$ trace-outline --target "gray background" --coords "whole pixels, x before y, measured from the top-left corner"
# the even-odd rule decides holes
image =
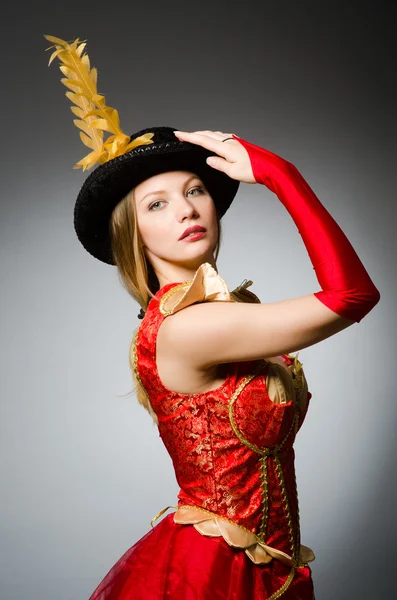
[[[99,72],[98,86],[110,106],[117,107],[125,133],[163,124],[185,130],[210,129],[231,132],[277,153],[296,165],[350,240],[382,295],[380,303],[362,322],[300,353],[313,398],[310,411],[296,442],[296,462],[303,543],[313,548],[317,557],[312,566],[317,600],[393,598],[395,593],[396,485],[395,481],[396,425],[395,362],[396,232],[395,183],[396,156],[395,63],[392,59],[396,23],[389,2],[280,2],[191,2],[32,3],[25,8],[16,2],[2,11],[2,43],[1,348],[1,399],[0,596],[2,600],[81,600],[87,598],[116,560],[150,529],[150,519],[164,506],[176,503],[177,486],[171,462],[149,416],[129,392],[132,386],[128,361],[129,342],[138,324],[138,307],[119,284],[115,268],[96,261],[79,245],[72,223],[73,204],[86,174],[71,167],[88,152],[74,127],[57,60],[49,69],[46,34],[88,40],[87,52]],[[224,218],[224,242],[218,262],[219,273],[232,289],[248,277],[263,303],[314,293],[320,288],[299,232],[283,205],[265,186],[241,184],[238,196]]]

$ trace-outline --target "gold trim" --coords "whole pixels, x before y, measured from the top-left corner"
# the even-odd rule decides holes
[[[273,456],[275,464],[275,468],[281,491],[283,503],[288,525],[291,550],[291,554],[295,559],[296,555],[296,548],[293,529],[292,522],[292,517],[288,499],[284,476],[280,459],[278,455]]]
[[[168,310],[164,308],[164,304],[168,299],[170,297],[175,293],[182,289],[187,289],[191,286],[191,282],[184,282],[179,284],[178,284],[171,288],[165,293],[163,295],[160,300],[159,305],[159,309],[161,313],[165,316],[171,315],[173,313],[173,309]]]
[[[293,566],[284,584],[273,594],[267,599],[270,600],[275,600],[281,597],[281,596],[289,587],[294,577],[295,573],[295,569]]]
[[[261,541],[265,542],[266,533],[268,522],[268,486],[267,463],[267,455],[265,455],[260,458],[261,468],[260,476],[261,482],[261,486],[263,493],[263,509],[260,522],[260,526],[259,530],[258,537]]]

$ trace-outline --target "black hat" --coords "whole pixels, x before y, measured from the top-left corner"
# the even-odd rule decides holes
[[[75,116],[74,123],[80,130],[80,138],[92,151],[73,167],[85,170],[99,164],[84,182],[77,199],[74,212],[74,225],[78,238],[86,250],[96,258],[111,265],[115,264],[111,249],[110,228],[111,214],[117,204],[137,185],[153,175],[172,170],[186,170],[196,173],[202,180],[213,200],[220,218],[225,214],[237,192],[240,183],[206,163],[206,158],[217,154],[198,145],[178,140],[174,133],[175,129],[170,127],[150,127],[128,136],[120,128],[118,111],[105,103],[105,97],[97,92],[97,70],[91,67],[89,58],[85,51],[86,43],[77,39],[70,43],[54,36],[44,35],[55,49],[50,57],[49,64],[57,57],[60,62],[60,69],[65,77],[61,81],[68,89],[66,96],[75,106],[70,107]],[[111,134],[107,139],[103,139],[104,132]]]
[[[197,174],[202,180],[213,200],[220,218],[224,215],[236,195],[240,182],[231,178],[224,173],[206,164],[207,156],[217,156],[215,153],[195,144],[178,140],[174,133],[175,128],[158,126],[145,129],[137,132],[130,136],[130,142],[150,132],[153,134],[152,143],[140,145],[127,152],[100,165],[88,176],[79,193],[74,209],[74,225],[78,238],[86,250],[96,258],[111,265],[115,264],[111,249],[110,236],[110,220],[113,209],[135,186],[152,176],[163,172],[175,170],[186,170]]]

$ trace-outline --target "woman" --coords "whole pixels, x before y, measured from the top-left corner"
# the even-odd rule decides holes
[[[314,592],[309,562],[315,558],[312,550],[301,543],[293,443],[306,415],[311,396],[300,361],[290,353],[315,344],[362,320],[378,302],[381,296],[343,232],[292,163],[231,133],[216,131],[179,132],[166,126],[141,130],[116,145],[114,137],[105,149],[92,149],[100,164],[85,181],[75,205],[75,227],[79,240],[92,255],[103,262],[117,266],[121,280],[130,294],[140,303],[142,321],[131,344],[131,364],[137,383],[137,397],[151,414],[173,463],[180,490],[175,511],[153,524],[170,506],[160,511],[152,521],[152,529],[123,554],[92,593],[90,600],[141,600],[166,598],[190,600],[262,599],[313,600]],[[240,182],[264,185],[277,195],[297,225],[322,290],[302,297],[264,304],[247,288],[252,280],[231,291],[216,270],[222,218],[233,200]],[[95,118],[113,114],[99,101],[98,107],[77,115],[95,130]],[[78,48],[57,39],[57,54],[64,65]],[[66,75],[76,82],[77,70]],[[111,146],[116,156],[105,155]]]

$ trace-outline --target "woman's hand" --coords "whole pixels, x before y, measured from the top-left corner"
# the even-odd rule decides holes
[[[204,131],[187,132],[175,131],[174,133],[179,140],[199,145],[211,151],[215,152],[218,156],[206,158],[206,163],[215,169],[223,172],[231,178],[238,181],[251,184],[257,183],[254,177],[250,159],[247,151],[242,144],[235,139],[229,139],[223,143],[224,139],[232,136],[239,137],[231,133],[225,133],[218,131],[202,130]]]

